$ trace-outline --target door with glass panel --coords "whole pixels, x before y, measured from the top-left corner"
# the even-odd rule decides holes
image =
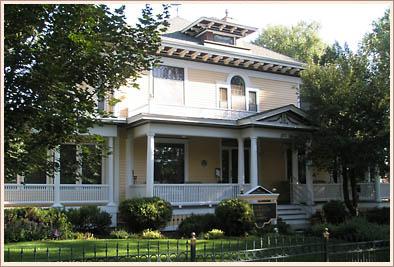
[[[222,173],[221,182],[224,183],[238,183],[238,148],[225,147],[223,148],[222,149]],[[245,149],[244,152],[244,161],[245,179],[245,183],[249,183],[249,149]]]

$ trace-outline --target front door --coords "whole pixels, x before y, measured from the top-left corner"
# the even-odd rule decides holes
[[[222,173],[221,182],[224,183],[238,183],[238,149],[233,147],[223,147],[222,150]],[[245,183],[249,183],[249,149],[245,149],[244,154],[244,160],[245,168],[244,166],[245,174]]]

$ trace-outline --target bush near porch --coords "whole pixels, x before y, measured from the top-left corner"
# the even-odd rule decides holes
[[[134,233],[138,233],[146,229],[150,229],[157,230],[165,226],[169,222],[172,217],[172,207],[170,203],[164,200],[157,197],[148,197],[144,198],[139,198],[127,199],[122,201],[119,206],[119,216],[124,225],[129,231]]]
[[[62,211],[53,208],[47,209],[43,209],[32,207],[25,208],[4,209],[4,239],[5,243],[49,239],[66,239],[72,237],[72,226],[67,217]]]

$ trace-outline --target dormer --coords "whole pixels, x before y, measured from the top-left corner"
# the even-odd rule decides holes
[[[258,29],[256,28],[242,25],[234,23],[228,20],[226,15],[226,18],[220,19],[202,17],[197,20],[181,30],[181,32],[192,37],[197,38],[203,43],[211,43],[220,45],[231,46],[236,46],[236,40],[244,37],[256,31]]]

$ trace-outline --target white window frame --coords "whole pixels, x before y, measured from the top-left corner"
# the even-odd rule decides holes
[[[256,111],[252,111],[254,112],[259,112],[260,108],[259,103],[259,89],[253,88],[249,88],[248,86],[246,90],[247,92],[246,91],[247,100],[246,98],[247,111],[251,111],[249,108],[249,94],[250,92],[254,92],[256,95]]]
[[[162,138],[158,137],[160,138],[155,138],[155,144],[160,144],[158,143],[165,144],[183,144],[184,146],[184,181],[185,185],[188,181],[189,183],[189,140],[185,139],[169,138]]]

